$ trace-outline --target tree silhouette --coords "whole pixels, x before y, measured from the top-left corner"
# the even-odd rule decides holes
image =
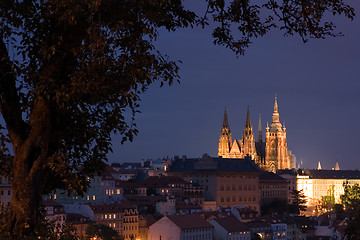
[[[66,189],[71,192],[80,193],[86,191],[87,183],[86,178],[102,166],[111,147],[111,133],[121,134],[123,141],[131,140],[137,132],[134,116],[139,106],[139,96],[155,81],[170,84],[179,79],[177,62],[170,60],[159,52],[154,45],[160,29],[175,31],[179,28],[199,26],[205,27],[210,21],[216,25],[213,33],[214,43],[231,49],[237,54],[242,54],[253,38],[265,35],[268,31],[277,28],[291,35],[297,33],[305,42],[309,37],[322,38],[326,36],[336,36],[333,23],[323,19],[323,14],[344,15],[352,20],[355,11],[340,0],[309,1],[305,0],[269,1],[259,6],[246,0],[232,1],[228,4],[217,0],[206,0],[207,7],[199,17],[194,11],[185,9],[181,0],[132,0],[128,1],[120,0],[47,0],[43,1],[29,0],[1,0],[0,5],[0,110],[4,124],[0,128],[0,153],[1,165],[12,178],[13,194],[7,224],[1,228],[2,233],[17,239],[38,234],[36,229],[40,221],[39,211],[41,196],[57,188]]]
[[[294,189],[291,193],[292,197],[292,202],[293,203],[289,204],[289,213],[298,214],[299,214],[307,209],[306,202],[307,202],[306,197],[303,192],[303,190],[298,190]]]
[[[108,240],[123,240],[124,238],[118,234],[118,232],[112,228],[106,225],[102,224],[89,224],[89,225],[86,229],[85,233],[87,238],[90,239],[95,237],[99,239]]]
[[[343,187],[344,185],[344,193],[341,197],[342,203],[345,207],[349,214],[349,218],[347,222],[348,225],[345,230],[345,238],[343,239],[354,240],[359,239],[360,233],[360,188],[359,184],[355,184],[351,185],[350,184],[349,182],[344,182]]]

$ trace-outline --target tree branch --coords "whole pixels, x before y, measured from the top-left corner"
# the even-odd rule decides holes
[[[14,150],[23,142],[26,136],[27,124],[23,121],[22,116],[20,99],[16,87],[16,77],[13,69],[13,65],[11,61],[8,56],[8,52],[5,44],[2,39],[0,42],[0,111],[5,121],[6,125],[11,141],[13,144]]]

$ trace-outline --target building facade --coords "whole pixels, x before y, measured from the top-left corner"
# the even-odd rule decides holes
[[[223,122],[219,139],[218,156],[225,158],[243,158],[246,156],[250,156],[256,163],[260,167],[266,170],[274,172],[279,169],[290,169],[295,167],[295,162],[294,157],[288,149],[287,146],[286,127],[280,123],[280,118],[278,108],[277,97],[275,97],[274,109],[270,126],[267,123],[265,139],[265,142],[263,142],[261,122],[261,118],[259,118],[258,139],[255,141],[253,129],[250,118],[250,113],[248,108],[245,126],[242,139],[236,139],[232,141],[230,128],[229,125],[226,110],[225,110]]]
[[[279,200],[284,202],[285,203],[290,202],[288,201],[289,193],[289,183],[286,179],[271,172],[264,172],[260,174],[259,179],[260,197],[261,201],[261,205],[265,204],[269,204],[275,200]]]
[[[173,215],[169,216],[165,216],[155,223],[149,227],[148,236],[148,240],[178,240],[209,239],[213,239],[213,226],[204,219],[199,215]]]
[[[173,163],[167,174],[171,176],[178,176],[189,182],[198,184],[204,188],[204,209],[211,209],[216,210],[218,206],[225,207],[229,207],[240,206],[249,207],[259,212],[259,178],[260,170],[248,156],[246,159],[236,159],[212,158],[205,154],[202,158],[186,159],[179,159]]]
[[[127,203],[122,202],[122,203],[107,204],[95,205],[90,205],[90,206],[94,213],[94,221],[97,223],[103,224],[113,228],[115,230],[121,235],[123,236],[125,240],[129,240],[133,238],[137,238],[139,235],[139,215],[137,209]]]
[[[0,174],[0,209],[2,208],[6,208],[10,206],[12,195],[12,189],[9,177],[1,176]]]
[[[304,169],[299,171],[297,178],[297,190],[302,190],[307,198],[308,203],[306,204],[309,206],[314,206],[319,205],[324,197],[333,197],[335,203],[341,203],[340,196],[344,194],[344,183],[347,183],[351,185],[356,184],[354,183],[360,184],[360,170],[316,170]]]
[[[227,217],[218,218],[214,218],[208,222],[214,226],[214,239],[217,240],[250,240],[251,238],[251,232],[249,227],[248,227],[242,222],[233,216],[225,216]]]

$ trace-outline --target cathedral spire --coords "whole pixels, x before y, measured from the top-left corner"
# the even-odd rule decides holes
[[[226,108],[225,106],[224,116],[222,128],[229,128],[228,120],[227,115]]]
[[[339,164],[337,160],[335,166],[334,170],[340,170]]]
[[[272,122],[270,126],[270,131],[282,131],[282,126],[279,119],[279,115],[277,99],[277,95],[275,95],[274,110],[274,111],[272,115]]]
[[[259,118],[258,129],[258,137],[257,141],[260,142],[262,142],[262,133],[261,118],[261,114],[259,114]]]
[[[225,157],[227,157],[230,151],[231,147],[231,143],[232,139],[231,138],[231,134],[230,127],[229,127],[226,109],[225,107],[223,122],[219,139],[219,141],[218,156]]]
[[[322,169],[320,161],[318,162],[318,166],[317,170],[321,170]]]
[[[273,114],[272,119],[273,121],[271,122],[276,123],[280,123],[279,118],[278,105],[277,100],[277,96],[275,95],[274,111]]]
[[[275,99],[274,108],[274,113],[277,113],[278,111],[277,97],[277,95],[275,95]]]
[[[252,126],[251,125],[250,114],[249,110],[249,106],[248,105],[247,114],[245,128],[251,128]]]

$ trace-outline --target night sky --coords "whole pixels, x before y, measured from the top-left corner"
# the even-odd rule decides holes
[[[262,38],[254,40],[252,45],[247,49],[244,56],[236,57],[234,53],[224,47],[212,45],[211,29],[187,29],[172,33],[162,32],[157,45],[163,54],[167,54],[173,60],[181,60],[180,68],[181,82],[170,87],[160,87],[159,81],[152,85],[146,93],[141,96],[141,113],[136,116],[139,133],[132,142],[120,143],[121,137],[114,137],[113,142],[114,153],[109,155],[110,162],[135,162],[144,159],[154,159],[177,155],[191,157],[201,157],[205,152],[212,156],[217,156],[218,141],[225,107],[227,108],[229,122],[233,140],[241,139],[246,118],[247,107],[250,107],[251,121],[256,135],[257,131],[259,113],[262,118],[263,137],[265,137],[266,122],[271,122],[275,93],[278,97],[280,121],[286,123],[288,147],[300,162],[302,158],[304,168],[317,168],[317,162],[321,161],[323,169],[331,169],[338,160],[341,169],[351,169],[360,168],[359,144],[360,130],[360,3],[356,1],[350,1],[356,9],[356,18],[352,21],[337,17],[334,21],[337,26],[337,32],[342,32],[344,37],[321,39],[313,39],[304,45],[299,36],[285,37],[280,31],[275,31]]]

